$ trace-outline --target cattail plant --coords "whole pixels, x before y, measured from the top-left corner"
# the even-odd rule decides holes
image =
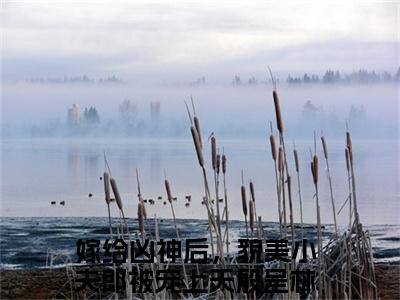
[[[323,148],[324,157],[326,162],[327,173],[328,177],[330,191],[332,210],[334,223],[335,229],[335,233],[337,238],[339,237],[336,219],[336,211],[334,198],[333,193],[332,182],[329,164],[328,153],[327,145],[324,136],[321,136],[321,140]]]
[[[216,139],[214,135],[211,138],[211,146],[212,162],[212,166],[213,170],[216,170],[217,166],[217,154]]]
[[[118,189],[117,184],[114,178],[111,177],[110,180],[111,187],[118,207],[122,216],[122,220],[126,228],[128,235],[129,241],[131,238],[131,237],[128,225],[126,221],[125,215],[124,213],[122,200]]]
[[[113,236],[111,219],[110,202],[111,202],[110,191],[110,181],[109,174],[106,172],[105,171],[103,175],[104,187],[105,195],[105,199],[107,206],[108,212],[109,226],[110,234],[110,238],[113,239]]]
[[[349,193],[347,199],[349,203],[349,231],[351,237],[352,223],[352,206],[351,177],[350,170],[349,151],[347,147],[346,146],[345,151],[346,168],[347,172],[348,188]],[[347,248],[346,246],[348,252],[349,252],[347,264],[348,272],[348,295],[349,299],[352,299],[352,254],[351,256],[352,249],[352,245],[351,240],[350,238],[347,246]]]
[[[348,187],[349,193],[348,197],[349,205],[349,230],[351,230],[352,224],[352,201],[351,182],[351,175],[350,170],[349,151],[347,147],[345,150],[345,153],[346,167],[348,178]]]
[[[116,182],[114,178],[110,178],[110,182],[111,186],[117,205],[120,210],[123,210],[123,206],[121,198],[119,192]]]
[[[281,114],[280,104],[278,95],[276,90],[274,88],[273,92],[273,96],[275,111],[276,116],[277,128],[280,134],[283,134],[284,127],[283,126],[283,122]]]
[[[226,244],[226,249],[228,257],[229,257],[229,213],[228,204],[227,193],[226,180],[227,160],[226,156],[223,148],[222,160],[222,164],[223,182],[224,192],[225,212],[225,222],[226,228],[225,226]]]
[[[318,158],[316,154],[314,154],[311,164],[311,172],[312,174],[315,191],[316,204],[317,220],[317,229],[318,251],[318,273],[319,293],[322,293],[322,282],[323,284],[322,277],[322,241],[321,230],[320,209],[319,203],[318,186]]]
[[[286,238],[287,232],[286,214],[285,201],[285,190],[284,169],[286,172],[286,182],[289,176],[289,171],[286,152],[284,134],[284,126],[282,117],[281,113],[279,97],[277,92],[276,83],[272,74],[271,68],[269,70],[273,85],[273,98],[275,110],[277,128],[279,132],[280,144],[282,148],[283,156],[280,164],[284,164],[284,168],[278,164],[281,171],[280,176],[281,174],[281,190],[283,206],[284,224],[284,235]]]
[[[257,216],[256,203],[255,199],[256,201],[255,194],[254,185],[252,181],[250,181],[249,184],[250,193],[251,199],[253,202],[253,206],[254,213],[253,211],[254,217],[254,221],[256,224],[257,229],[259,227],[263,225],[261,224],[259,224]],[[257,232],[258,238],[260,239],[262,238],[261,233],[261,229],[259,228]]]
[[[295,168],[297,176],[298,198],[299,197],[300,212],[301,230],[302,241],[304,238],[304,234],[303,215],[303,208],[301,192],[300,175],[300,170],[298,154],[298,153],[295,147],[292,154],[294,154]]]
[[[285,190],[284,169],[284,163],[283,150],[282,146],[280,146],[278,152],[278,167],[280,182],[280,190],[282,202],[283,225],[283,237],[286,238],[287,236],[287,229],[286,208]]]
[[[144,201],[142,197],[140,185],[139,172],[137,168],[136,169],[136,176],[137,182],[138,198],[139,202],[143,203],[142,204],[143,210],[143,214],[145,221],[147,218],[147,212],[146,207]]]
[[[211,140],[211,149],[212,163],[212,167],[214,175],[215,195],[216,206],[217,214],[217,228],[219,233],[217,234],[221,235],[221,225],[220,227],[221,220],[219,204],[219,192],[218,185],[219,187],[218,172],[217,173],[218,166],[217,155],[217,150],[216,139],[214,135],[212,135]]]
[[[201,132],[200,126],[200,122],[198,117],[197,117],[194,103],[193,99],[191,96],[191,101],[194,115],[193,119],[194,123],[194,126],[197,132],[199,133]],[[199,135],[199,144],[201,148],[203,147],[202,143],[202,139],[200,133]]]
[[[241,190],[242,208],[245,219],[246,235],[248,238],[248,229],[247,216],[248,210],[247,212],[247,207],[246,190],[244,185],[243,174],[243,170],[242,173],[242,183]]]
[[[251,198],[249,201],[249,223],[252,237],[253,235],[253,234],[255,226],[255,217],[254,206],[254,202]]]
[[[214,229],[216,234],[217,242],[217,247],[222,263],[224,258],[223,251],[223,245],[222,240],[215,217],[214,211],[211,205],[211,199],[207,176],[204,164],[204,160],[202,151],[202,147],[200,127],[196,129],[196,125],[193,125],[194,120],[192,120],[191,115],[186,102],[185,103],[189,116],[191,127],[190,127],[195,148],[199,164],[201,168],[203,177],[205,193],[205,199],[204,203],[206,207],[208,216],[210,237],[211,241],[211,246],[213,257],[214,255],[214,247],[212,229]],[[192,103],[194,108],[193,101]]]
[[[277,157],[276,152],[276,146],[275,139],[272,133],[270,136],[270,138],[271,152],[273,160],[276,161]]]
[[[138,204],[137,215],[138,213],[138,223],[139,231],[144,239],[145,235],[144,218],[144,213],[143,204],[144,203],[140,202]]]
[[[254,186],[252,181],[250,181],[249,185],[251,198],[253,201],[254,203],[255,201],[255,195]]]
[[[165,183],[165,187],[167,195],[167,198],[170,204],[171,209],[174,223],[174,225],[176,232],[176,236],[179,241],[180,239],[179,231],[178,229],[176,221],[176,217],[173,205],[173,199],[171,190],[169,182],[166,178],[164,182]],[[184,281],[187,289],[188,288],[189,288],[186,270],[185,265],[183,260],[182,259],[182,264],[184,275]]]
[[[285,199],[285,186],[284,171],[286,171],[286,181],[288,180],[289,174],[289,170],[288,166],[285,146],[284,131],[284,126],[280,107],[280,103],[278,93],[276,87],[276,83],[273,77],[271,69],[269,69],[273,85],[273,93],[272,91],[274,104],[276,119],[276,123],[279,134],[280,147],[282,152],[282,156],[280,161],[278,161],[278,170],[280,170],[280,178],[281,182],[280,187],[280,192],[282,196],[283,210],[284,233],[284,237],[288,236],[287,235],[286,208]]]
[[[291,237],[292,241],[296,240],[295,239],[295,230],[293,218],[293,208],[292,204],[291,181],[291,176],[288,176],[287,179],[287,187],[289,207],[289,214],[291,229]],[[294,243],[292,242],[291,247],[292,245],[292,254],[294,250]]]
[[[201,139],[200,135],[196,128],[192,126],[191,125],[191,130],[192,136],[194,143],[197,156],[199,164],[202,167],[204,167],[204,161],[202,152]]]
[[[357,255],[360,260],[363,258],[361,258],[362,252],[361,245],[360,238],[361,240],[360,227],[360,222],[357,207],[355,178],[354,171],[352,142],[351,135],[349,131],[347,131],[346,134],[346,145],[348,152],[348,156],[351,178],[352,196],[355,225],[356,237],[357,241],[356,245]],[[362,289],[361,287],[360,290],[360,295],[362,299],[363,293]],[[362,267],[358,265],[358,269],[361,274]],[[361,286],[361,278],[359,278],[359,282],[360,288]]]
[[[221,155],[219,154],[217,154],[217,159],[216,170],[218,176],[220,173],[221,157]]]
[[[271,132],[270,139],[271,152],[272,158],[274,162],[275,179],[276,183],[276,189],[278,204],[278,210],[279,226],[280,236],[282,239],[282,214],[281,201],[280,184],[280,180],[278,176],[277,155],[276,148],[275,138],[274,137],[272,127],[272,122],[270,122],[270,128]]]

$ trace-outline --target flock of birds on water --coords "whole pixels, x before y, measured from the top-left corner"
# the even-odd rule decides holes
[[[186,202],[185,203],[185,207],[189,207],[190,205],[192,195],[186,195],[185,198]],[[144,199],[144,203],[150,203],[148,204],[153,205],[155,204],[155,200],[153,199]],[[65,201],[61,201],[60,200],[59,205],[65,206]],[[163,200],[162,196],[158,196],[157,198],[160,202],[161,201]],[[55,201],[51,201],[51,205],[55,205],[58,203]],[[92,198],[94,194],[90,193],[88,195],[89,198]],[[163,202],[163,205],[167,205],[167,201],[165,199]],[[173,201],[177,201],[177,197],[173,197]],[[98,179],[103,180],[102,176]],[[204,204],[204,200],[203,198],[202,204]],[[224,199],[220,199],[220,202],[224,201],[222,200]],[[111,201],[113,200],[112,198]]]

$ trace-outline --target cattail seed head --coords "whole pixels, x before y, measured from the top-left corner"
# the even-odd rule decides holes
[[[106,172],[104,172],[103,179],[104,183],[105,199],[107,204],[109,204],[111,202],[110,191],[110,183],[109,174]]]
[[[310,164],[311,166],[311,171],[314,184],[315,183],[314,179],[315,177],[314,172],[315,174],[314,164],[312,160]]]
[[[165,180],[165,186],[167,194],[167,197],[169,202],[172,203],[173,199],[170,187],[169,181],[167,180]]]
[[[294,153],[295,167],[297,174],[299,171],[299,163],[298,154],[296,149],[294,149],[293,152]]]
[[[241,187],[242,204],[243,213],[246,217],[247,215],[247,207],[246,192],[245,187],[243,184]]]
[[[352,143],[351,136],[349,131],[347,131],[346,134],[346,145],[349,150],[349,152],[352,152]]]
[[[217,156],[216,163],[217,161],[216,170],[217,174],[221,173],[220,172],[221,158],[220,154],[217,154]]]
[[[281,146],[279,147],[278,156],[278,168],[279,172],[283,173],[284,167],[283,154],[283,150]]]
[[[197,116],[194,116],[194,122],[195,128],[198,133],[199,143],[201,150],[202,148],[202,142],[201,133],[199,120]]]
[[[325,159],[328,159],[328,155],[327,146],[324,136],[321,136],[321,140],[323,148],[324,155]]]
[[[273,93],[273,97],[275,109],[277,125],[278,131],[282,134],[284,129],[283,124],[283,122],[281,114],[279,99],[277,92],[274,89]]]
[[[140,196],[139,198],[139,202],[142,203],[143,213],[144,220],[145,219],[147,219],[147,213],[146,206],[145,206],[143,198]]]
[[[139,202],[138,205],[138,211],[137,209],[138,216],[138,220],[139,230],[142,235],[144,234],[144,214],[143,203]]]
[[[351,167],[353,163],[353,160],[352,149],[350,149],[348,148],[349,161],[350,165]]]
[[[274,135],[271,134],[270,136],[271,152],[273,160],[276,161],[277,156],[276,153],[276,147]]]
[[[255,202],[255,197],[254,186],[252,181],[250,181],[249,186],[250,188],[251,200]]]
[[[200,166],[203,167],[204,165],[204,161],[203,157],[201,144],[199,135],[195,127],[191,126],[191,131],[197,155]]]
[[[288,193],[288,195],[291,195],[291,178],[290,174],[287,178]]]
[[[314,170],[313,177],[314,183],[317,184],[318,180],[318,159],[317,155],[314,155],[313,160],[313,166]]]
[[[349,151],[347,147],[345,150],[346,163],[346,167],[347,171],[350,171],[350,162]]]
[[[254,202],[251,200],[249,200],[249,220],[250,228],[253,233],[254,229],[255,226],[254,225],[255,222],[254,217],[255,219],[254,212]]]
[[[216,170],[217,166],[217,153],[216,140],[214,136],[212,136],[211,139],[211,146],[212,162],[212,167],[214,171]]]
[[[223,174],[226,174],[226,165],[227,161],[226,156],[224,153],[222,156],[222,170]]]
[[[123,207],[122,202],[118,189],[116,182],[114,179],[115,178],[110,178],[110,182],[111,186],[117,205],[118,206],[121,211]]]

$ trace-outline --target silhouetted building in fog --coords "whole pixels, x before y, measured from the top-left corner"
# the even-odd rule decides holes
[[[80,109],[78,105],[77,104],[73,104],[72,108],[69,108],[68,111],[68,124],[71,125],[79,125],[80,121]]]
[[[96,108],[91,106],[88,110],[88,108],[85,108],[84,113],[84,119],[86,124],[91,125],[95,125],[100,123],[100,118]]]
[[[160,103],[158,102],[151,102],[150,105],[150,118],[152,123],[157,125],[160,119]]]
[[[137,122],[136,118],[137,112],[137,107],[134,103],[127,99],[125,99],[119,106],[119,111],[120,119],[125,126],[132,126],[136,124]]]

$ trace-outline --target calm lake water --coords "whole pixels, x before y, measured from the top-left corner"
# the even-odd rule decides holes
[[[171,218],[170,208],[162,203],[166,197],[164,186],[164,169],[171,184],[172,192],[178,199],[175,203],[177,218],[201,219],[206,217],[206,211],[200,202],[204,192],[201,174],[191,140],[151,139],[36,139],[23,140],[11,139],[2,141],[2,167],[1,212],[2,216],[47,217],[108,216],[103,193],[103,183],[100,179],[104,171],[103,151],[106,152],[112,174],[117,181],[124,203],[126,216],[136,217],[137,201],[137,190],[135,174],[135,168],[139,169],[143,198],[155,200],[155,205],[148,205],[148,214]],[[399,159],[397,140],[354,140],[355,169],[359,212],[362,222],[368,224],[400,224]],[[241,170],[243,169],[246,186],[250,179],[254,182],[256,193],[257,213],[266,221],[277,221],[277,206],[274,170],[268,140],[259,140],[218,140],[219,147],[224,147],[228,160],[227,184],[231,219],[241,219],[241,202],[240,198]],[[328,140],[332,176],[337,211],[346,199],[348,192],[343,140]],[[315,202],[309,166],[310,155],[309,150],[313,145],[312,140],[298,140],[296,143],[301,161],[301,180],[305,222],[315,223]],[[328,183],[319,143],[318,150],[320,157],[320,198],[323,223],[332,223],[332,217]],[[297,180],[293,180],[293,192],[295,221],[299,221],[299,205],[297,193]],[[211,188],[214,191],[213,178],[210,169],[209,149],[208,145],[205,154]],[[346,205],[338,218],[339,224],[346,224],[348,216],[348,209]],[[287,146],[290,166],[293,166],[291,141]],[[189,207],[185,206],[185,195],[191,195],[192,199]],[[113,216],[119,216],[113,204]],[[65,201],[65,206],[58,205],[60,201]],[[51,205],[50,201],[56,201],[57,205]],[[163,200],[157,200],[160,195]],[[89,193],[94,195],[88,198]]]

